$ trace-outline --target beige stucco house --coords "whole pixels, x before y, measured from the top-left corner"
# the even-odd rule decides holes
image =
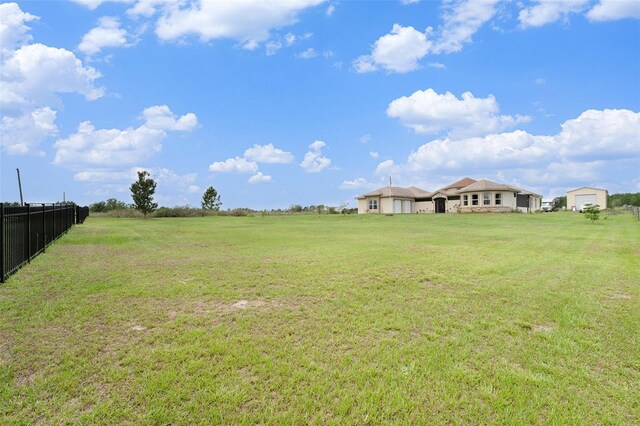
[[[509,212],[518,210],[526,212],[540,210],[542,199],[540,195],[509,185],[496,183],[486,179],[482,179],[478,181],[468,178],[464,178],[447,186],[431,192],[416,188],[387,187],[378,189],[358,197],[358,214],[377,213],[395,214],[418,213],[487,212]]]
[[[606,189],[602,189],[587,187],[580,188],[567,191],[567,209],[572,210],[580,211],[585,204],[599,205],[601,210],[607,208],[608,191]]]

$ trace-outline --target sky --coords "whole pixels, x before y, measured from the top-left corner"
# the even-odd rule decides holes
[[[129,187],[140,170],[147,170],[157,183],[155,201],[164,206],[199,206],[205,189],[211,185],[221,194],[222,208],[276,209],[296,205],[355,205],[355,197],[393,181],[393,186],[416,186],[430,192],[466,176],[516,185],[551,198],[583,185],[604,188],[613,193],[640,191],[640,2],[623,0],[523,1],[502,0],[399,1],[245,0],[227,1],[187,0],[63,0],[0,3],[1,94],[0,200],[19,201],[16,168],[20,169],[25,202],[52,202],[64,199],[85,205],[113,197],[131,203]]]

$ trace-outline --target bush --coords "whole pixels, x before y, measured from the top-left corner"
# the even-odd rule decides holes
[[[205,212],[201,209],[196,208],[192,208],[188,206],[177,206],[172,208],[166,207],[161,207],[156,210],[152,216],[160,218],[163,217],[195,217],[204,216]]]
[[[597,204],[593,205],[587,205],[582,207],[582,211],[586,219],[589,219],[593,223],[598,220],[599,220],[600,212],[600,206]]]

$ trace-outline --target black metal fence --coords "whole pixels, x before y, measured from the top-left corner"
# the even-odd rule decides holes
[[[6,278],[40,253],[45,251],[47,246],[66,232],[76,223],[83,223],[89,213],[89,207],[80,207],[72,203],[42,204],[27,204],[23,206],[10,206],[0,203],[0,282],[5,282]]]

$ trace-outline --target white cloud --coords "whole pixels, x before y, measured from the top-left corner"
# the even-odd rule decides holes
[[[48,107],[36,109],[29,113],[17,117],[3,116],[0,125],[0,145],[5,152],[11,155],[20,154],[27,154],[44,155],[44,152],[37,150],[38,145],[49,137],[57,134],[58,130],[55,121],[57,112]]]
[[[436,69],[446,69],[446,67],[444,64],[437,62],[432,62],[427,64],[428,67]]]
[[[0,106],[2,110],[1,136],[3,152],[14,154],[28,154],[45,155],[37,146],[58,132],[55,122],[58,108],[50,106],[56,104],[61,106],[61,101],[56,95],[62,93],[75,93],[83,95],[89,100],[94,100],[104,95],[104,88],[94,86],[95,81],[101,77],[100,73],[90,66],[86,66],[70,51],[38,44],[25,44],[31,40],[30,29],[25,23],[39,18],[23,11],[16,3],[0,4],[0,40],[2,47],[0,70],[2,93],[0,97]]]
[[[248,183],[253,184],[270,182],[272,178],[270,175],[265,175],[261,172],[257,172],[256,174],[252,176],[248,179]]]
[[[82,62],[71,52],[65,49],[49,47],[42,44],[31,44],[20,48],[3,62],[2,80],[3,84],[3,104],[15,105],[20,104],[46,103],[52,101],[52,94],[59,93],[76,93],[84,95],[88,100],[94,100],[104,95],[104,88],[94,88],[94,81],[101,77],[100,73],[90,66],[83,66]]]
[[[100,52],[105,47],[120,47],[127,46],[127,34],[126,30],[120,27],[120,23],[117,18],[106,16],[98,19],[98,26],[92,29],[84,35],[81,42],[78,47],[80,51],[88,55],[93,55]]]
[[[331,165],[331,160],[328,158],[323,156],[321,150],[326,146],[325,142],[319,140],[315,140],[309,147],[310,150],[306,153],[303,160],[300,165],[306,171],[310,173],[317,173],[325,169]]]
[[[431,46],[431,41],[428,41],[429,29],[424,33],[418,31],[412,27],[403,27],[397,24],[394,24],[390,33],[379,38],[373,45],[371,54],[359,57],[353,64],[357,72],[361,73],[374,71],[380,67],[388,71],[403,73],[415,70],[420,67],[418,61],[424,57],[428,52]]]
[[[535,5],[529,7],[521,10],[518,17],[522,28],[535,27],[539,27],[565,18],[572,13],[581,13],[588,5],[591,0],[573,0],[569,1],[565,0],[538,0]]]
[[[169,3],[173,2],[173,0],[138,0],[133,7],[129,8],[126,12],[127,15],[133,18],[144,17],[149,18],[156,14],[159,8],[163,6],[168,6],[168,2]]]
[[[341,185],[340,184],[340,189],[351,190],[355,189],[370,188],[374,187],[376,185],[363,178],[357,178],[351,181],[347,180],[343,181]]]
[[[587,18],[591,21],[607,21],[630,18],[640,19],[640,3],[636,0],[600,0],[598,4],[593,7],[587,14]]]
[[[197,116],[193,113],[188,113],[176,119],[175,115],[167,105],[158,105],[147,108],[143,111],[143,116],[145,120],[145,126],[152,129],[162,130],[183,131],[189,131],[194,129],[198,123]]]
[[[433,53],[452,53],[461,51],[464,44],[472,43],[472,37],[479,29],[483,25],[493,17],[496,11],[496,5],[499,0],[463,0],[461,1],[453,1],[446,4],[443,16],[443,24],[439,31],[439,37],[433,48]]]
[[[375,151],[371,151],[370,150],[369,155],[372,159],[378,159],[379,157],[379,153]]]
[[[476,137],[457,139],[452,138],[436,139],[421,146],[408,156],[406,164],[395,164],[390,159],[378,165],[377,173],[383,175],[391,171],[415,177],[427,175],[470,175],[495,176],[519,177],[528,183],[583,182],[608,176],[637,176],[637,166],[640,162],[640,113],[627,110],[587,110],[578,117],[564,122],[560,132],[553,136],[531,134],[522,130]]]
[[[310,59],[318,56],[319,55],[315,50],[314,48],[308,48],[297,55],[298,58],[305,59]]]
[[[80,123],[76,133],[70,135],[66,138],[56,141],[55,146],[57,150],[54,160],[54,164],[67,166],[73,169],[84,168],[88,166],[119,166],[136,164],[148,159],[162,150],[162,142],[167,136],[166,130],[180,131],[189,130],[194,126],[179,125],[182,118],[171,124],[166,116],[174,116],[168,108],[163,105],[147,108],[143,114],[146,120],[142,125],[136,128],[118,129],[97,129],[88,121]],[[158,110],[164,113],[164,119],[159,118]],[[187,114],[183,117],[192,117],[197,122],[194,114]],[[190,118],[184,121],[191,122]]]
[[[415,4],[419,2],[421,0],[400,0],[400,3],[404,5]]]
[[[285,41],[287,45],[287,46],[291,46],[297,40],[297,36],[291,33],[287,33],[285,36]]]
[[[278,42],[271,41],[266,43],[265,47],[265,51],[267,56],[271,56],[276,54],[278,50],[282,49],[282,43]]]
[[[300,12],[323,2],[325,0],[292,0],[284,2],[267,2],[260,0],[246,0],[242,1],[217,2],[211,1],[180,3],[165,3],[162,13],[156,24],[156,35],[163,40],[176,40],[188,35],[198,35],[201,41],[208,41],[221,38],[229,38],[239,41],[244,48],[253,49],[269,38],[272,29],[285,27],[296,23]]]
[[[261,145],[255,144],[252,148],[248,148],[244,153],[244,158],[257,163],[277,163],[284,164],[291,163],[294,159],[293,155],[289,152],[284,151],[276,148],[271,143],[266,145]]]
[[[256,163],[241,157],[234,157],[221,162],[215,162],[210,165],[208,169],[212,172],[221,173],[228,173],[232,172],[243,173],[257,173],[258,167]]]
[[[450,92],[439,94],[432,89],[421,91],[416,91],[412,95],[399,98],[391,102],[387,109],[387,115],[399,119],[403,124],[418,133],[433,134],[446,131],[455,136],[462,136],[477,135],[500,131],[519,123],[528,121],[530,117],[520,116],[499,115],[499,107],[494,97],[490,95],[486,98],[475,98],[471,92],[464,92],[460,99]]]
[[[380,175],[384,175],[395,169],[396,166],[393,160],[389,159],[378,164],[376,168],[376,174]]]
[[[364,144],[365,144],[371,141],[372,139],[372,135],[370,134],[365,134],[360,137],[360,142]]]
[[[2,3],[0,6],[0,42],[1,50],[4,56],[5,52],[8,54],[20,46],[30,41],[33,37],[28,33],[31,29],[25,24],[27,22],[39,19],[38,17],[22,11],[17,3]]]
[[[91,10],[95,10],[97,8],[102,4],[107,2],[122,3],[132,3],[136,0],[70,0],[75,3],[79,4]],[[147,1],[149,0],[142,0],[141,3]]]
[[[383,69],[390,72],[405,73],[420,68],[420,60],[429,54],[438,54],[459,52],[465,44],[471,43],[473,35],[487,22],[495,15],[497,0],[460,0],[446,2],[442,16],[442,23],[435,32],[430,26],[423,33],[412,27],[404,27],[395,23],[390,33],[381,37],[373,44],[371,55],[363,55],[354,60],[352,64],[357,73],[364,73]]]
[[[75,173],[73,177],[74,180],[80,182],[104,183],[123,182],[133,181],[136,177],[137,172],[143,170],[142,168],[136,167],[125,171],[109,169],[95,169],[85,170]]]
[[[327,14],[325,15],[329,17],[332,16],[335,12],[336,8],[334,4],[332,4],[328,6],[325,13]]]

